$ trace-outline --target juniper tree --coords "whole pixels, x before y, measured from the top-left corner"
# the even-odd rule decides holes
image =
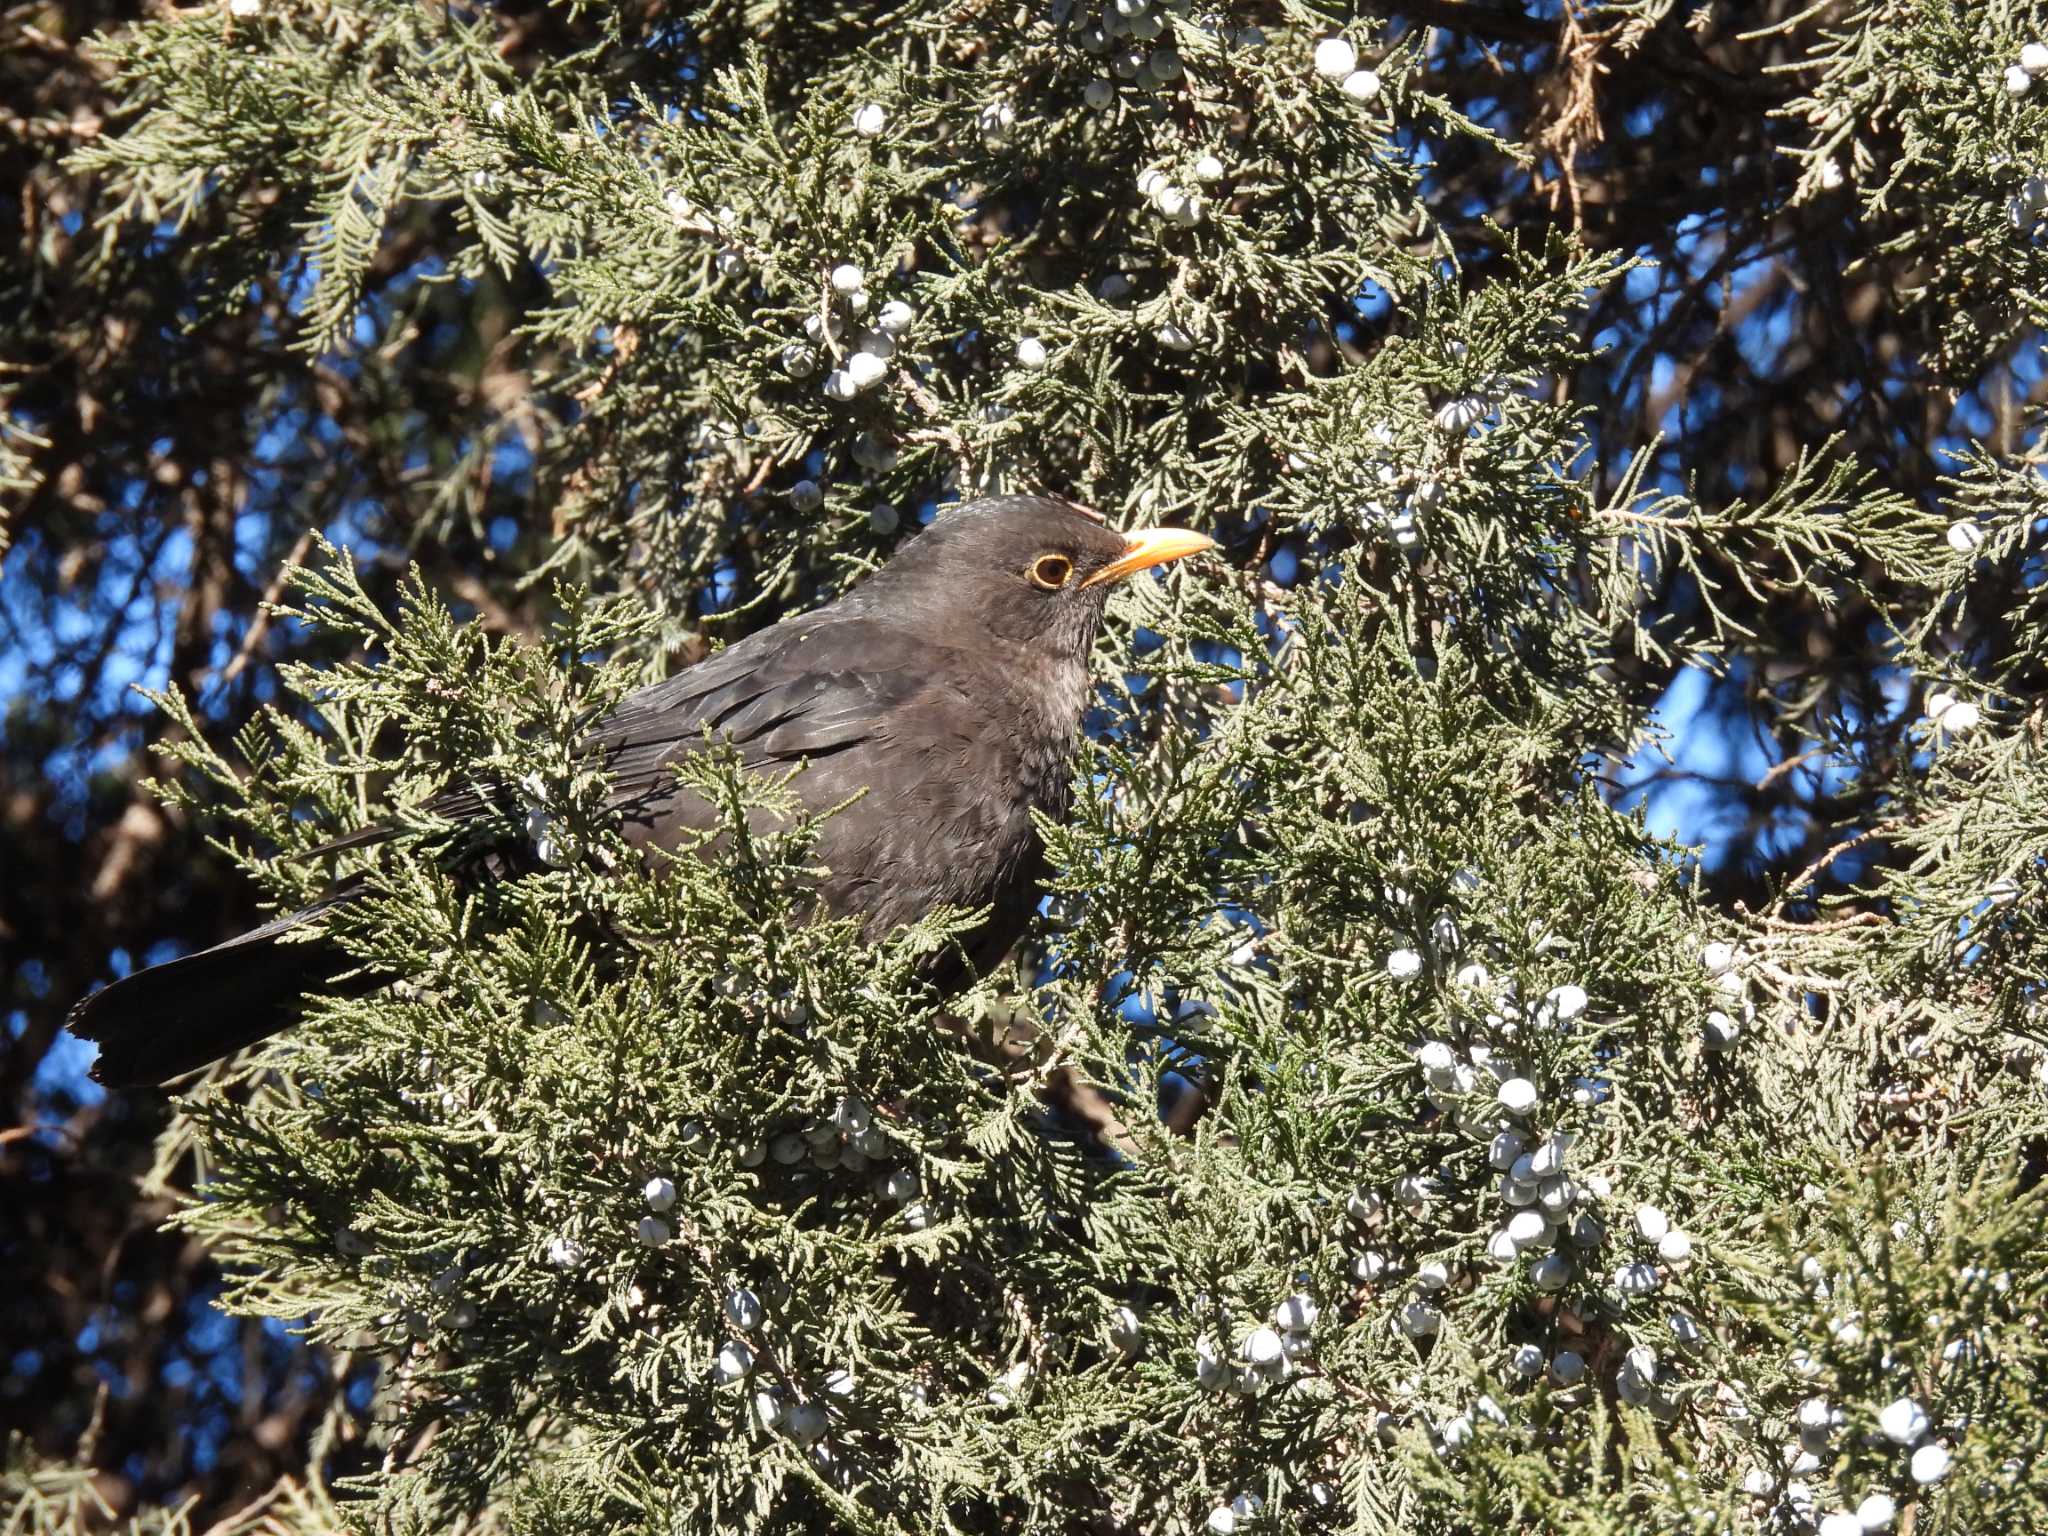
[[[338,1405],[279,1521],[415,1529],[1114,1529],[1971,1531],[2040,1519],[2048,1283],[2036,1186],[2044,1142],[2041,480],[2022,443],[1984,432],[1927,484],[1851,439],[1800,443],[1744,494],[1709,463],[1691,483],[1588,411],[1615,297],[1668,281],[1598,231],[1470,229],[1444,186],[1475,163],[1575,194],[1590,105],[1519,146],[1433,88],[1446,56],[1428,37],[1305,4],[1211,13],[1160,3],[1003,10],[528,19],[559,45],[508,44],[503,19],[374,4],[237,4],[112,33],[100,46],[127,113],[73,162],[103,190],[101,263],[133,260],[123,229],[206,220],[199,319],[285,317],[279,391],[391,389],[450,291],[529,290],[516,409],[468,398],[452,435],[400,406],[372,456],[439,453],[397,477],[428,553],[517,479],[548,520],[514,533],[530,635],[459,614],[429,571],[390,585],[310,532],[267,621],[299,649],[277,701],[223,740],[202,700],[164,689],[165,793],[278,905],[358,877],[369,893],[335,934],[387,986],[314,999],[305,1027],[216,1071],[178,1103],[149,1178],[230,1266],[229,1311],[290,1322],[377,1390],[366,1428]],[[1032,489],[1216,533],[1232,566],[1136,586],[1112,605],[1072,820],[1047,829],[1052,898],[1026,948],[964,997],[933,997],[916,962],[974,914],[942,911],[878,946],[800,915],[813,824],[747,837],[747,809],[792,802],[713,755],[688,770],[732,832],[717,856],[644,865],[605,821],[580,722],[707,643],[834,595],[961,495]],[[1899,312],[1943,330],[1913,361],[1959,389],[1997,377],[2040,326],[2038,19],[2015,7],[1872,6],[1764,30],[1803,69],[1774,128],[1789,207],[1837,200],[1868,265],[1909,274]],[[1747,686],[1811,817],[1800,859],[1736,902],[1622,793],[1677,742],[1651,704],[1688,667]],[[481,884],[451,874],[419,809],[446,784],[524,785],[543,868]],[[1676,68],[1669,7],[1617,6],[1562,23],[1582,89],[1607,55]],[[52,1526],[87,1497],[72,1474],[25,1468],[23,1509]],[[370,550],[406,541],[337,491],[307,504]],[[380,276],[424,222],[436,255],[393,304]],[[1797,654],[1785,618],[1840,613],[1828,665]],[[373,821],[410,829],[393,847],[316,851]],[[1109,1124],[1064,1115],[1056,1085],[1082,1080]]]

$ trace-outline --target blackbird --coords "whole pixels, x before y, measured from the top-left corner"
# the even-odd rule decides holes
[[[670,766],[711,739],[729,742],[751,770],[798,771],[791,787],[814,812],[857,801],[823,823],[816,844],[821,906],[835,916],[857,917],[871,940],[944,904],[989,912],[964,944],[952,982],[988,968],[1014,945],[1035,905],[1042,852],[1032,813],[1063,817],[1070,797],[1071,760],[1088,691],[1090,653],[1111,587],[1137,571],[1214,547],[1208,537],[1172,527],[1122,534],[1068,504],[1036,497],[1004,495],[949,511],[848,594],[818,611],[784,620],[625,700],[589,730],[583,745],[608,775],[611,807],[630,841],[643,848],[671,848],[715,821],[713,809],[679,783]],[[70,1029],[101,1046],[92,1076],[114,1087],[164,1082],[271,1035],[294,1022],[302,995],[334,984],[354,963],[333,943],[301,934],[352,897],[348,887],[212,948],[126,976],[74,1007]],[[494,825],[515,836],[503,795],[468,788],[442,794],[428,808],[463,827],[467,858],[488,860]],[[393,834],[373,827],[329,846],[352,846]]]

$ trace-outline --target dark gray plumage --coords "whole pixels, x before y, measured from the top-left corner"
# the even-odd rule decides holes
[[[670,679],[632,694],[591,729],[585,743],[604,763],[625,834],[639,846],[670,847],[713,821],[709,806],[677,785],[669,766],[713,735],[731,743],[749,769],[775,773],[802,766],[793,786],[807,807],[823,811],[865,791],[858,803],[824,823],[816,848],[822,905],[833,914],[859,917],[871,939],[942,904],[991,910],[968,944],[968,965],[986,970],[1016,942],[1036,901],[1041,848],[1031,813],[1060,818],[1068,808],[1071,762],[1088,688],[1088,660],[1109,589],[1131,572],[1210,547],[1208,539],[1178,529],[1123,535],[1068,505],[1040,498],[1000,496],[947,513],[856,589],[828,607],[766,628]],[[332,944],[277,941],[348,899],[344,891],[211,949],[129,976],[87,998],[72,1012],[71,1029],[102,1046],[94,1076],[114,1085],[160,1082],[264,1038],[292,1022],[302,993],[331,985],[351,964]],[[452,820],[497,823],[506,818],[486,797],[468,789],[442,796],[432,808]],[[342,840],[342,847],[387,835],[374,830]]]

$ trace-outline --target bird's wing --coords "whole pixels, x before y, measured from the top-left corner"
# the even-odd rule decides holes
[[[896,708],[923,691],[933,671],[929,642],[869,618],[845,618],[819,623],[776,626],[628,699],[591,729],[584,742],[608,771],[618,801],[633,801],[665,779],[667,765],[710,735],[732,745],[747,768],[769,770],[843,751],[870,739]]]
[[[668,794],[670,763],[702,743],[706,732],[733,745],[747,768],[769,770],[854,747],[870,738],[890,711],[922,690],[933,671],[929,643],[871,618],[833,615],[827,612],[758,632],[666,680],[634,692],[592,726],[582,744],[611,777],[613,806],[642,814]],[[466,786],[445,791],[425,803],[424,810],[458,824],[508,814],[516,797],[504,786]],[[378,826],[359,830],[311,851],[321,853],[382,841],[396,829]]]

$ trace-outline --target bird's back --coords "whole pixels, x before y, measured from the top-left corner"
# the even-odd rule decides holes
[[[945,904],[994,910],[971,947],[977,968],[993,962],[1016,938],[1030,914],[1040,856],[1033,811],[1056,817],[1065,809],[1077,706],[1068,700],[1080,680],[1019,679],[1003,652],[951,646],[914,626],[836,607],[766,630],[623,702],[587,739],[608,771],[629,838],[643,845],[671,848],[715,818],[710,806],[677,784],[673,764],[709,739],[729,743],[749,770],[778,776],[796,768],[792,789],[812,812],[847,805],[822,825],[814,855],[830,872],[820,881],[820,896],[833,914],[860,918],[872,938]],[[1043,702],[1032,695],[1050,684],[1064,696]]]

